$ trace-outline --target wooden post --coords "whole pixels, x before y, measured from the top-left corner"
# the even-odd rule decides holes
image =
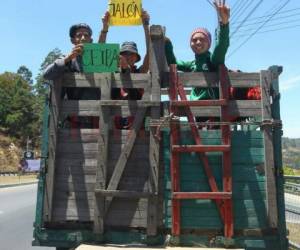
[[[278,213],[277,209],[276,188],[274,160],[273,135],[272,126],[268,125],[263,126],[264,139],[265,157],[266,188],[267,210],[267,216],[270,229],[271,228],[277,228],[278,224]],[[271,88],[271,80],[272,80],[270,71],[260,71],[261,92],[262,92],[261,96],[262,110],[262,121],[269,121],[272,119],[271,108],[271,96],[270,92]]]
[[[99,136],[98,143],[99,147],[98,151],[99,155],[98,156],[98,160],[96,172],[96,178],[95,189],[105,189],[107,184],[106,185],[107,167],[108,150],[109,136],[109,130],[110,106],[104,106],[100,105],[99,126]],[[94,233],[100,234],[104,234],[104,227],[105,205],[105,196],[100,196],[95,193],[94,196]],[[111,78],[107,74],[106,80],[102,82],[101,87],[101,100],[111,100]]]
[[[147,236],[153,236],[157,234],[158,217],[158,211],[163,211],[162,207],[159,206],[159,201],[158,197],[159,189],[159,175],[160,167],[159,169],[160,159],[160,142],[155,138],[156,128],[151,126],[150,127],[150,148],[149,152],[150,168],[151,192],[155,195],[148,199]],[[167,69],[167,65],[165,57],[164,46],[164,36],[163,27],[156,25],[150,26],[150,34],[151,38],[150,43],[150,61],[151,83],[151,101],[161,101],[161,82],[163,78],[163,74]],[[161,107],[151,107],[151,119],[160,119],[161,113]]]
[[[48,159],[46,179],[45,197],[44,204],[44,220],[48,222],[52,220],[53,206],[54,187],[55,169],[56,147],[57,143],[58,129],[57,131],[58,125],[59,115],[61,100],[61,86],[62,78],[54,81],[51,88],[51,92],[50,97],[51,101],[50,105],[49,126],[49,138],[48,155]]]
[[[282,143],[281,139],[282,135],[282,127],[278,123],[274,128],[273,136],[274,154],[274,162],[276,174],[277,194],[278,221],[278,229],[280,240],[280,249],[284,250],[288,248],[288,243],[286,225],[285,211],[284,188],[284,182],[282,160]],[[281,121],[280,110],[280,103],[279,80],[279,76],[282,71],[282,67],[277,66],[273,66],[268,69],[271,71],[272,79],[271,85],[272,89],[272,103],[271,107],[272,113],[272,118],[276,121]]]

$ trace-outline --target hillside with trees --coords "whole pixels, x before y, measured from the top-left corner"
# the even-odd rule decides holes
[[[48,91],[48,87],[43,78],[42,73],[46,66],[62,55],[60,49],[55,49],[50,52],[42,63],[38,75],[34,81],[32,78],[32,72],[24,65],[20,66],[17,72],[5,72],[0,75],[0,172],[7,171],[16,171],[24,149],[26,148],[26,144],[30,142],[30,148],[38,151],[40,144],[41,138],[42,116],[44,103]]]
[[[284,137],[283,136],[282,143],[283,161],[283,165],[286,166],[290,167],[294,169],[300,169],[300,138],[298,139],[292,139]]]

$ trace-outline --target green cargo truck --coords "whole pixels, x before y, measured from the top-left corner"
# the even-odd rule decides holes
[[[108,73],[86,74],[66,74],[53,83],[45,106],[42,149],[43,153],[39,180],[33,246],[53,246],[59,249],[72,249],[83,243],[99,244],[135,244],[234,248],[287,250],[288,244],[285,221],[281,143],[282,130],[280,116],[278,77],[283,68],[277,66],[255,73],[228,73],[223,65],[218,73],[178,73],[166,66],[163,29],[159,26],[151,26],[151,62],[149,74],[130,74]],[[207,100],[203,102],[192,102],[185,99],[192,87],[220,87],[220,100]],[[67,100],[62,93],[69,88],[92,88],[101,93],[99,100]],[[141,88],[145,90],[141,100],[111,100],[111,91],[116,88]],[[261,90],[261,98],[254,100],[229,98],[229,87],[241,90],[257,87]],[[195,123],[194,117],[216,117],[206,123]],[[86,119],[96,121],[92,124],[81,121]],[[169,94],[170,100],[164,97]]]

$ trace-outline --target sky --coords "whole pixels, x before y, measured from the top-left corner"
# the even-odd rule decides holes
[[[238,69],[244,72],[257,72],[264,70],[273,65],[283,66],[283,72],[280,77],[281,107],[281,117],[283,121],[284,136],[295,138],[300,138],[300,83],[300,0],[227,0],[226,3],[232,8],[230,26],[232,34],[229,50],[227,54],[226,63],[229,69]],[[0,52],[0,74],[6,71],[16,72],[20,65],[24,65],[32,71],[35,77],[38,72],[41,64],[48,53],[55,48],[59,48],[64,54],[68,54],[72,48],[68,35],[69,28],[72,24],[82,22],[88,23],[94,31],[94,40],[96,41],[102,26],[101,18],[107,8],[108,0],[91,0],[87,1],[73,0],[1,0],[1,7],[0,24],[2,30]],[[198,27],[205,27],[210,30],[213,35],[217,24],[217,16],[214,8],[209,4],[209,0],[143,0],[143,6],[149,13],[151,17],[150,23],[166,26],[166,34],[172,40],[177,58],[183,60],[192,60],[194,56],[189,46],[189,38],[192,31]],[[145,42],[142,26],[134,26],[132,27],[110,27],[107,42],[120,43],[133,40],[137,42],[141,56],[145,54]],[[246,41],[261,25],[265,25],[247,41]]]

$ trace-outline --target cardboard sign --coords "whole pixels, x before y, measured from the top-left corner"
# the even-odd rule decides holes
[[[88,44],[84,44],[83,57],[82,56],[83,62],[83,72],[88,73],[97,73],[110,72],[114,72],[118,70],[119,52],[119,44],[115,44],[93,43],[86,43]]]
[[[110,0],[109,3],[110,22],[109,24],[113,26],[122,26],[137,25],[141,25],[142,23],[141,15],[142,13],[142,0]]]

